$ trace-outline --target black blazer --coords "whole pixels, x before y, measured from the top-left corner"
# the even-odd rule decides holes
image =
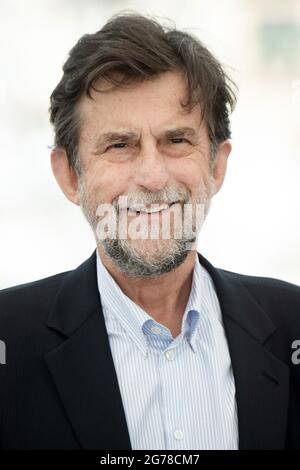
[[[6,289],[0,292],[0,339],[6,343],[6,364],[0,365],[0,449],[132,449],[119,388],[102,312],[96,277],[96,251],[91,257],[76,269],[34,282]],[[300,448],[300,365],[292,363],[292,342],[300,337],[300,287],[280,280],[242,275],[213,267],[200,253],[199,260],[212,276],[220,303],[231,357],[236,387],[240,449],[269,449]]]

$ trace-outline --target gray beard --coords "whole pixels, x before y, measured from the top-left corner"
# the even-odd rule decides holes
[[[190,251],[189,244],[196,241],[196,236],[194,239],[186,240],[171,240],[175,243],[171,251],[162,259],[147,259],[140,254],[136,249],[130,246],[127,240],[119,239],[106,239],[101,241],[101,245],[104,249],[105,253],[120,271],[129,277],[156,277],[169,272],[175,269],[183,263],[187,257]]]
[[[79,185],[80,205],[85,217],[92,229],[98,246],[103,249],[106,255],[116,267],[121,272],[127,276],[136,278],[141,277],[155,277],[160,276],[174,270],[184,262],[191,251],[191,247],[196,241],[196,236],[187,230],[183,230],[182,238],[169,240],[170,245],[168,250],[165,250],[163,255],[153,255],[150,259],[146,253],[142,253],[130,244],[127,239],[114,238],[98,239],[96,233],[97,226],[96,207],[89,199],[83,180],[79,177]],[[211,178],[198,199],[197,203],[204,204],[204,217],[205,219],[209,211],[211,199],[214,191],[213,179]],[[185,192],[185,202],[189,201],[189,195]]]

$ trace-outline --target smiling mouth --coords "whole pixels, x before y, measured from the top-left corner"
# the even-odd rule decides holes
[[[148,206],[144,207],[139,206],[135,208],[127,208],[128,214],[129,215],[150,214],[162,212],[166,211],[171,207],[179,202],[180,201],[176,201],[170,204],[162,203],[164,204],[153,204],[147,207]]]

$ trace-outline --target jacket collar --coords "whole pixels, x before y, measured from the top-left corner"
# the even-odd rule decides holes
[[[63,334],[66,338],[58,347],[46,354],[45,359],[78,440],[81,447],[87,449],[131,449],[131,445],[115,369],[107,335],[97,284],[96,269],[96,249],[91,257],[76,269],[66,274],[48,317],[47,326]],[[288,394],[288,367],[271,354],[265,346],[268,340],[277,328],[241,280],[239,275],[213,267],[202,255],[198,254],[200,262],[207,270],[212,277],[220,303],[232,364],[235,381],[239,431],[239,449],[271,449],[284,447],[287,414]]]

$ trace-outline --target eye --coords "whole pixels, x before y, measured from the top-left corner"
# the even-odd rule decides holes
[[[126,143],[121,142],[117,142],[115,143],[110,145],[105,148],[105,152],[108,152],[116,150],[122,150],[127,148],[128,144]]]
[[[188,142],[188,140],[184,138],[174,138],[170,139],[171,142],[177,144],[184,143]]]
[[[111,145],[106,149],[119,149],[126,148],[124,147],[128,144],[124,143],[116,143]]]

